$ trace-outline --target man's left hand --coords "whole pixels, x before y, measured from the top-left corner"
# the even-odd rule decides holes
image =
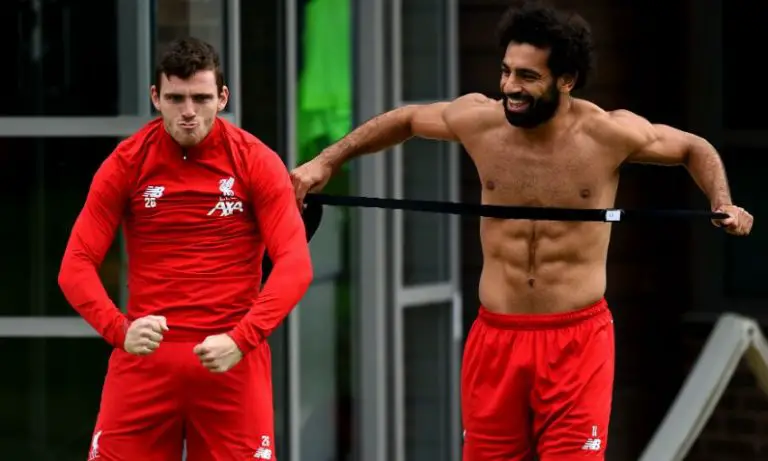
[[[230,336],[226,334],[219,334],[217,335],[209,336],[201,343],[195,346],[193,350],[205,367],[212,372],[217,373],[222,373],[227,371],[234,367],[243,357],[242,353]]]
[[[724,228],[727,233],[740,236],[745,236],[750,234],[753,223],[753,216],[742,208],[734,205],[725,205],[716,208],[713,212],[720,213],[724,213],[730,215],[726,218],[721,220],[713,220],[713,222],[716,226]]]

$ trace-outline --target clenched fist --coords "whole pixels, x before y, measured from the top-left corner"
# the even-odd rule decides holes
[[[748,212],[742,208],[734,205],[724,205],[713,210],[718,213],[725,213],[730,216],[721,220],[714,220],[714,224],[725,229],[726,232],[733,235],[741,236],[745,236],[750,234],[753,224],[753,216]]]
[[[296,198],[299,209],[303,209],[303,201],[307,193],[321,190],[328,182],[333,174],[333,167],[324,157],[318,156],[312,160],[292,170],[290,174],[295,191]]]
[[[210,335],[201,343],[195,346],[193,351],[198,357],[203,365],[212,372],[222,373],[227,371],[236,365],[244,356],[232,338],[226,334]]]
[[[162,316],[150,316],[139,318],[133,321],[128,328],[126,335],[124,346],[125,351],[132,354],[141,356],[150,354],[158,348],[163,338],[163,332],[168,330],[166,318]]]

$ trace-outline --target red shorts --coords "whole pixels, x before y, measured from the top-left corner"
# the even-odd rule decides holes
[[[270,350],[265,341],[226,373],[213,373],[204,368],[193,351],[196,342],[169,342],[165,341],[153,354],[141,357],[129,354],[121,349],[115,349],[110,359],[102,395],[101,406],[88,457],[89,461],[181,461],[185,439],[188,461],[275,460]]]
[[[534,315],[509,315],[492,313],[481,307],[466,343],[462,368],[462,408],[464,431],[463,461],[530,461],[536,454],[540,461],[604,460],[611,406],[614,371],[614,333],[612,316],[604,299],[595,304],[580,310],[563,314]]]

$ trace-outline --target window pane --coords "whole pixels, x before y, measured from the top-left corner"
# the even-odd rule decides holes
[[[768,17],[768,2],[744,2],[722,1],[722,26],[723,80],[722,84],[724,111],[724,123],[726,128],[736,130],[768,129],[768,115],[762,108],[768,104],[768,94],[759,90],[757,85],[750,86],[743,70],[745,61],[740,58],[747,56],[761,56],[763,52],[763,41],[754,39],[754,31],[763,30],[765,17]]]
[[[725,268],[723,272],[726,295],[731,298],[764,299],[768,296],[768,286],[765,282],[765,277],[760,269],[764,264],[764,255],[768,253],[768,232],[759,222],[759,217],[768,214],[768,195],[765,188],[763,175],[759,173],[761,159],[764,149],[726,149],[722,156],[730,179],[730,185],[734,202],[749,211],[753,216],[757,216],[757,224],[748,238],[725,236]]]
[[[279,153],[285,161],[286,153],[286,134],[285,130],[286,116],[285,89],[287,78],[283,62],[285,55],[283,25],[283,0],[241,1],[241,61],[240,65],[242,82],[248,82],[241,86],[241,125]]]
[[[406,461],[428,460],[450,460],[451,438],[451,382],[451,303],[444,303],[404,309],[405,399],[405,437]]]
[[[351,344],[349,255],[349,209],[326,206],[323,216],[323,223],[312,239],[311,248],[314,265],[314,281],[301,303],[299,315],[300,397],[300,438],[300,459],[317,460],[347,460],[352,458],[352,409]],[[296,126],[297,164],[312,159],[325,147],[341,138],[350,130],[352,122],[351,15],[351,0],[297,0],[297,75],[292,78],[296,85]],[[349,172],[345,167],[327,184],[324,193],[351,195]]]
[[[299,343],[300,357],[300,410],[301,438],[300,442],[302,457],[322,459],[345,459],[339,453],[340,416],[339,412],[340,406],[343,402],[339,395],[339,359],[337,352],[339,340],[337,305],[341,301],[334,278],[314,282],[302,302],[300,309]],[[317,261],[321,260],[313,253],[313,260]]]
[[[5,212],[13,218],[13,225],[0,226],[0,242],[13,242],[4,247],[4,257],[0,259],[0,269],[4,274],[0,281],[0,315],[77,315],[63,297],[57,283],[58,272],[71,228],[84,203],[94,172],[119,142],[115,138],[51,138],[45,139],[7,138],[0,140],[0,195],[15,198],[5,205]],[[101,267],[102,280],[111,297],[117,304],[120,294],[120,277],[121,259],[117,238]]]
[[[88,449],[100,402],[101,391],[111,349],[102,339],[32,339],[24,338],[0,339],[0,349],[14,352],[5,356],[5,368],[14,372],[4,373],[0,385],[0,460],[36,460],[81,461],[87,458]]]
[[[274,431],[276,456],[285,459],[289,457],[288,451],[289,443],[288,399],[289,397],[287,355],[288,340],[287,335],[287,325],[284,321],[269,337],[268,342],[270,347],[273,366],[272,371],[273,400],[274,404]]]
[[[412,285],[448,281],[450,277],[450,258],[452,249],[450,247],[450,215],[415,212],[404,212],[403,217],[404,228],[403,233],[403,276],[405,285]],[[447,201],[450,197],[450,174],[449,149],[447,144],[423,139],[412,139],[403,145],[403,178],[404,196],[408,199]]]
[[[92,2],[77,0],[53,1],[0,1],[0,28],[10,41],[4,48],[6,62],[10,64],[0,75],[0,83],[4,91],[3,102],[0,106],[0,116],[39,115],[57,116],[62,115],[115,115],[119,112],[118,82],[128,74],[130,69],[120,69],[121,50],[118,45],[118,28],[117,0],[103,0]]]
[[[446,2],[442,0],[401,0],[402,8],[402,41],[401,39],[403,100],[427,100],[442,99],[447,97],[447,59]]]
[[[192,36],[209,42],[220,54],[226,78],[227,62],[227,53],[226,42],[227,18],[225,4],[226,0],[155,0],[156,35],[155,44],[155,53],[159,54],[165,45],[175,39],[187,36]]]
[[[283,48],[282,19],[284,4],[283,0],[240,1],[241,47],[241,78],[246,82],[259,82],[242,86],[239,96],[242,104],[241,126],[277,151],[285,159],[285,138],[284,124],[285,98],[283,92],[275,90],[284,86],[287,79],[284,69],[279,62],[280,57],[285,55]],[[272,369],[276,456],[280,459],[290,459],[289,395],[288,344],[289,325],[284,321],[269,337],[273,367]],[[272,73],[263,71],[272,68]]]

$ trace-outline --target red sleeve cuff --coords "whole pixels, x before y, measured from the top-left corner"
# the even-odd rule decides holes
[[[120,315],[117,320],[117,324],[111,337],[107,340],[113,347],[120,349],[124,349],[125,345],[125,341],[130,322],[124,315]]]
[[[243,355],[247,355],[251,351],[263,340],[260,336],[255,344],[247,339],[244,333],[239,328],[235,328],[227,334],[232,338],[236,345]]]

